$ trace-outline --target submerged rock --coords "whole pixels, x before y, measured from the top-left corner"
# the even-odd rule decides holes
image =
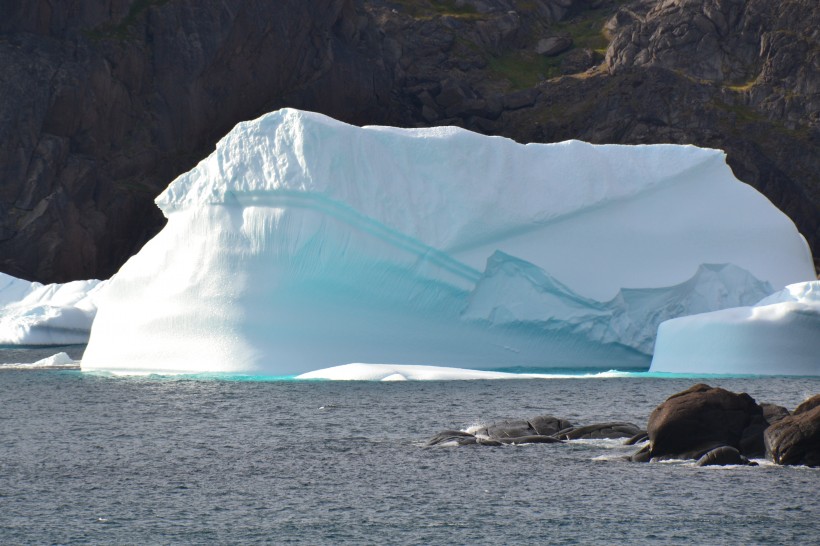
[[[527,420],[521,419],[508,419],[477,428],[472,432],[467,432],[455,430],[446,430],[439,433],[426,442],[425,446],[444,445],[452,446],[477,445],[499,446],[511,444],[516,445],[538,443],[559,443],[563,441],[555,436],[557,432],[573,429],[572,424],[567,420],[548,415],[542,415]]]
[[[426,447],[438,445],[451,445],[456,446],[473,445],[477,444],[477,438],[473,435],[462,431],[454,430],[446,430],[437,434],[427,441],[425,445]]]
[[[709,451],[699,458],[696,464],[698,466],[715,466],[738,465],[757,465],[740,453],[736,448],[728,446],[721,446]]]
[[[638,426],[631,423],[619,422],[608,422],[578,427],[568,431],[559,433],[558,438],[569,440],[584,439],[613,439],[626,438],[630,439],[643,432]]]
[[[571,428],[572,424],[567,420],[548,415],[543,415],[527,420],[520,419],[514,420],[506,420],[487,425],[474,431],[476,436],[502,440],[506,438],[517,438],[531,436],[552,436],[567,428]]]
[[[644,430],[642,430],[630,438],[625,442],[625,445],[634,445],[648,440],[648,433]]]
[[[562,440],[552,436],[540,435],[528,435],[526,436],[512,437],[497,439],[492,439],[489,441],[497,441],[503,444],[510,444],[515,445],[539,443],[562,443]],[[479,440],[483,440],[480,437]]]

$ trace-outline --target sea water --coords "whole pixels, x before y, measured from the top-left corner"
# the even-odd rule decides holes
[[[625,419],[644,427],[650,411],[668,396],[701,381],[791,408],[820,389],[819,378],[659,378],[636,373],[577,378],[452,381],[354,382],[174,377],[116,377],[85,374],[77,370],[0,370],[0,544],[302,543],[311,544],[373,543],[716,544],[817,544],[820,540],[820,469],[775,466],[704,468],[681,462],[644,464],[626,462],[622,457],[636,450],[613,440],[496,447],[424,448],[425,440],[439,431],[503,419],[551,414],[582,424]]]

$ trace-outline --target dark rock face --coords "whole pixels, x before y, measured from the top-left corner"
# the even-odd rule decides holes
[[[316,110],[350,123],[419,126],[451,124],[524,142],[550,142],[576,138],[598,143],[688,143],[725,150],[735,176],[757,188],[794,220],[820,261],[820,55],[816,30],[820,25],[816,0],[673,0],[662,2],[643,0],[460,0],[456,2],[361,0],[115,0],[65,2],[0,0],[0,226],[0,271],[43,282],[109,276],[164,224],[152,200],[173,178],[194,166],[235,123],[283,106]]]
[[[391,88],[382,66],[367,49],[357,46],[367,41],[365,23],[352,1],[344,0],[152,0],[115,0],[62,3],[36,0],[29,2],[3,2],[0,41],[0,171],[0,269],[23,278],[52,281],[109,276],[164,224],[152,200],[170,181],[210,152],[216,140],[238,122],[285,105],[321,110],[349,122],[395,122],[385,105]]]
[[[709,451],[699,458],[696,464],[698,466],[715,466],[738,465],[756,465],[756,463],[752,463],[735,448],[727,446],[722,446]]]
[[[803,465],[816,467],[820,466],[820,405],[816,405],[810,409],[804,410],[782,419],[766,429],[764,436],[767,457],[777,464],[786,465]]]
[[[762,410],[748,394],[738,394],[703,384],[699,384],[672,396],[654,410],[650,416],[647,429],[649,437],[649,457],[653,459],[698,459],[707,452],[717,447],[726,446],[739,449],[745,432],[756,416],[762,416]]]
[[[789,411],[783,407],[767,403],[761,403],[760,406],[762,413],[752,415],[749,425],[744,429],[742,437],[740,441],[740,451],[748,457],[757,458],[761,458],[765,456],[766,452],[763,435],[765,430],[771,425],[790,415]]]

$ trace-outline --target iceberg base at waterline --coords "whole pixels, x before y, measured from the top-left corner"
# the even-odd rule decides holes
[[[657,322],[683,314],[750,304],[784,285],[812,278],[813,268],[807,245],[790,220],[753,189],[733,178],[721,152],[686,146],[596,146],[575,141],[549,145],[523,145],[450,127],[411,129],[349,126],[321,115],[285,109],[236,126],[198,166],[174,181],[156,201],[168,219],[167,226],[118,272],[105,291],[82,363],[82,369],[142,373],[230,373],[285,376],[356,362],[443,366],[489,370],[513,367],[648,367]],[[704,279],[716,289],[696,297]],[[542,298],[543,312],[532,302]]]

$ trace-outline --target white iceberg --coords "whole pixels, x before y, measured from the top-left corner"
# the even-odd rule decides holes
[[[9,275],[0,273],[0,345],[66,345],[87,343],[92,323],[97,311],[96,300],[107,281],[96,280],[74,281],[69,283],[44,285],[15,278]]]
[[[820,280],[793,284],[751,306],[733,308],[669,320],[660,325],[655,352],[650,371],[657,372],[820,376]]]
[[[529,288],[487,288],[493,271],[486,261],[498,251],[559,281],[568,296],[560,303],[595,311],[602,301],[629,297],[622,287],[654,289],[684,284],[703,263],[733,264],[776,289],[813,276],[809,247],[790,221],[758,192],[733,178],[722,152],[687,146],[597,146],[575,141],[524,145],[455,128],[411,129],[349,126],[321,115],[285,109],[237,126],[198,167],[176,179],[156,201],[168,219],[167,226],[121,269],[106,290],[81,367],[88,370],[181,373],[216,372],[291,375],[353,362],[449,366],[482,370],[510,367],[647,366],[651,339],[635,343],[614,333],[596,338],[568,323],[545,329],[537,311],[513,323],[477,310],[478,297],[510,310],[529,297]],[[639,321],[653,310],[629,304]],[[729,287],[734,302],[747,285]],[[619,320],[635,320],[626,310]]]

